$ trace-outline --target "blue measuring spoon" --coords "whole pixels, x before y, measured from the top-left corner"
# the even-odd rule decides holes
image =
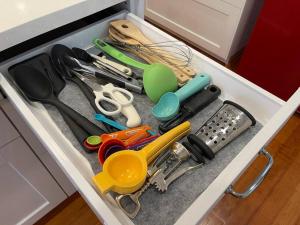
[[[98,113],[99,114],[95,114],[95,119],[99,121],[103,122],[112,126],[120,130],[124,130],[128,129],[127,127],[113,120],[109,119],[103,115]]]

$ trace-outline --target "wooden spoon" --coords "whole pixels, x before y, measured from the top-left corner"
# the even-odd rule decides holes
[[[156,45],[142,33],[139,28],[129,21],[127,20],[117,20],[111,22],[110,25],[112,27],[120,33],[126,36],[136,40],[142,44],[145,45]],[[177,58],[176,57],[169,54],[164,50],[163,49],[155,48],[155,50],[153,49],[151,50],[155,51],[159,54],[165,55],[164,60],[168,62],[172,65],[178,65],[179,61],[175,59]],[[193,76],[197,73],[195,73],[194,69],[193,69],[189,67],[184,67],[186,68],[177,68],[182,71],[189,76]]]
[[[123,49],[136,55],[144,60],[149,63],[161,63],[165,64],[171,68],[174,72],[177,78],[179,86],[181,86],[185,84],[192,77],[188,76],[176,67],[174,65],[170,65],[169,63],[162,59],[157,55],[153,55],[147,54],[145,52],[132,49],[129,48]],[[115,29],[113,27],[109,27],[109,37],[113,40],[130,45],[140,45],[142,44],[131,38],[125,36],[121,34]]]

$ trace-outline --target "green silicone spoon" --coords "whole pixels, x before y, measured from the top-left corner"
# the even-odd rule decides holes
[[[145,91],[147,95],[152,101],[156,103],[162,95],[168,92],[174,92],[177,88],[177,81],[176,76],[170,68],[163,64],[159,63],[149,64],[145,64],[137,61],[131,58],[109,45],[103,41],[99,39],[94,39],[93,43],[94,43],[96,47],[100,49],[112,57],[120,61],[121,62],[134,67],[144,70],[143,77],[143,83]]]

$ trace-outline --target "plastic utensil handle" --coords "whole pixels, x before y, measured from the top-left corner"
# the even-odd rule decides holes
[[[83,146],[85,139],[90,135],[85,131],[77,124],[67,115],[63,112],[60,112],[64,120],[69,127],[72,132],[80,144]]]
[[[108,174],[104,172],[101,172],[96,175],[92,177],[93,182],[96,187],[102,194],[106,194],[108,192],[115,186],[114,183],[115,183],[112,179]]]
[[[110,74],[95,72],[95,76],[98,78],[102,80],[102,79],[108,82],[108,83],[112,83],[122,88],[127,88],[125,89],[130,90],[140,94],[143,92],[143,87],[141,86],[140,85],[125,81],[123,79],[113,75],[114,74]]]
[[[76,76],[72,77],[71,79],[80,89],[88,100],[90,104],[96,112],[99,111],[96,106],[94,102],[95,97],[93,93],[92,89]]]
[[[58,100],[53,98],[46,101],[44,101],[54,105],[55,106],[61,111],[62,111],[67,115],[74,121],[76,121],[77,124],[91,135],[99,135],[104,133],[106,132],[91,122],[86,118],[81,115],[68,106]]]
[[[130,105],[133,101],[134,97],[131,92],[128,91],[122,88],[115,87],[113,84],[109,83],[103,86],[102,85],[103,92],[109,94],[110,97],[116,101],[121,105],[123,106]],[[124,98],[118,99],[115,95],[115,93],[122,93],[120,94],[125,95]]]
[[[87,137],[91,136],[70,118],[69,117],[69,116],[62,112],[60,112],[63,117],[64,120],[72,132],[76,139],[87,153],[89,153],[94,152],[84,146],[84,143]]]
[[[186,142],[182,142],[182,145],[193,155],[191,155],[193,160],[200,164],[204,164],[205,162],[205,161],[202,154],[202,150],[195,145],[190,144],[189,142],[185,141]]]
[[[128,67],[124,66],[120,64],[107,59],[106,58],[105,56],[101,56],[103,57],[98,57],[100,58],[99,61],[103,61],[102,62],[109,65],[122,72],[128,75],[132,75],[132,70]]]
[[[182,106],[182,110],[189,113],[189,117],[194,115],[218,98],[218,97],[221,93],[221,91],[218,87],[214,85],[210,85],[205,89],[191,97],[188,101],[188,102],[183,105]]]
[[[143,93],[143,89],[144,89],[142,85],[137,84],[133,84],[129,82],[125,82],[125,88],[128,90],[132,91],[136,93],[141,94]]]
[[[119,103],[112,99],[105,97],[102,93],[98,92],[95,91],[94,93],[96,97],[95,98],[95,103],[98,108],[103,114],[111,116],[112,115],[116,115],[120,113],[121,111],[122,106]],[[114,106],[115,110],[111,111],[109,111],[103,108],[100,104],[100,102],[107,102],[109,104]]]
[[[103,55],[104,56],[93,55],[95,54],[90,54],[90,56],[94,58],[96,61],[97,62],[101,62],[101,63],[109,65],[122,72],[130,76],[131,74],[132,76],[132,72],[131,68],[125,66],[116,62],[112,61],[108,59]]]
[[[156,158],[160,153],[171,145],[175,142],[178,141],[190,132],[191,128],[190,122],[187,121],[169,131],[163,135],[159,137],[154,141],[149,144],[141,150],[140,149],[139,153],[144,155],[146,158],[148,164]]]
[[[118,63],[109,60],[104,56],[100,57],[96,55],[90,55],[95,59],[96,67],[99,63],[101,65],[99,66],[104,66],[106,68],[113,70],[115,72],[122,74],[122,76],[125,75],[128,77],[132,75],[132,73],[131,69]]]
[[[113,120],[109,119],[103,115],[101,114],[96,114],[95,117],[96,120],[109,124],[109,125],[114,127],[120,130],[125,130],[128,128],[119,123]]]
[[[162,123],[160,123],[159,128],[160,132],[164,133],[184,122],[189,118],[189,114],[188,114],[185,112],[180,112],[180,113],[175,116],[175,117],[171,119],[166,122]]]
[[[179,101],[180,102],[181,102],[194,94],[202,89],[210,83],[210,77],[206,75],[202,74],[201,75],[197,75],[192,79],[188,81],[185,85],[175,92],[175,95],[178,97]]]
[[[103,79],[104,80],[107,82],[112,83],[120,87],[125,88],[125,82],[120,79],[115,77],[112,75],[110,76],[104,73],[95,72],[95,76],[101,80]]]
[[[141,119],[138,113],[135,108],[131,103],[130,105],[124,106],[121,108],[121,112],[127,119],[126,126],[131,128],[134,127],[139,126],[141,123]],[[129,100],[120,92],[116,91],[117,92],[114,92],[115,99],[119,102],[124,102]]]
[[[149,66],[149,65],[141,63],[129,57],[111,46],[99,39],[95,39],[93,42],[97,48],[101,49],[103,51],[112,57],[128,65],[139,68],[144,70],[148,68]]]
[[[70,79],[80,88],[80,89],[87,99],[88,99],[89,103],[93,109],[94,109],[96,113],[100,113],[100,111],[97,107],[95,103],[95,96],[92,89],[85,83],[76,76],[75,76]],[[109,125],[103,124],[107,130],[108,132],[112,132],[112,130],[110,126]]]
[[[125,73],[123,73],[123,72],[108,64],[106,64],[98,60],[93,63],[93,65],[94,65],[100,69],[105,70],[110,73],[115,74],[118,76],[119,76],[125,79],[130,80],[131,78],[130,76]]]
[[[191,143],[193,145],[197,146],[207,158],[211,160],[215,157],[215,153],[208,147],[210,146],[207,146],[205,142],[204,142],[198,137],[194,134],[189,134],[187,138],[190,144]]]

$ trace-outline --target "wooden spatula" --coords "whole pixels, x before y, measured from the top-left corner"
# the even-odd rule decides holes
[[[145,36],[140,30],[140,29],[131,22],[127,20],[117,20],[111,22],[110,25],[112,27],[116,30],[123,35],[131,38],[139,42],[144,45],[155,45],[152,41]],[[152,50],[155,51],[159,54],[165,55],[164,60],[168,62],[173,65],[178,65],[180,60],[176,60],[176,57],[169,54],[164,50],[163,49],[156,48]],[[194,69],[191,68],[187,66],[188,67],[181,68],[179,67],[178,69],[184,72],[187,76],[193,76],[197,73],[195,73]]]
[[[191,77],[186,75],[186,74],[181,71],[176,67],[167,63],[159,57],[160,56],[147,54],[145,52],[141,51],[134,50],[134,49],[127,48],[123,50],[125,50],[130,52],[141,58],[147,62],[151,64],[152,63],[161,63],[165,64],[171,68],[174,72],[176,75],[178,82],[179,86],[181,86],[185,84]],[[132,38],[126,37],[123,35],[118,33],[114,28],[110,27],[109,28],[109,37],[113,40],[115,40],[119,42],[131,45],[140,45],[140,43]]]

